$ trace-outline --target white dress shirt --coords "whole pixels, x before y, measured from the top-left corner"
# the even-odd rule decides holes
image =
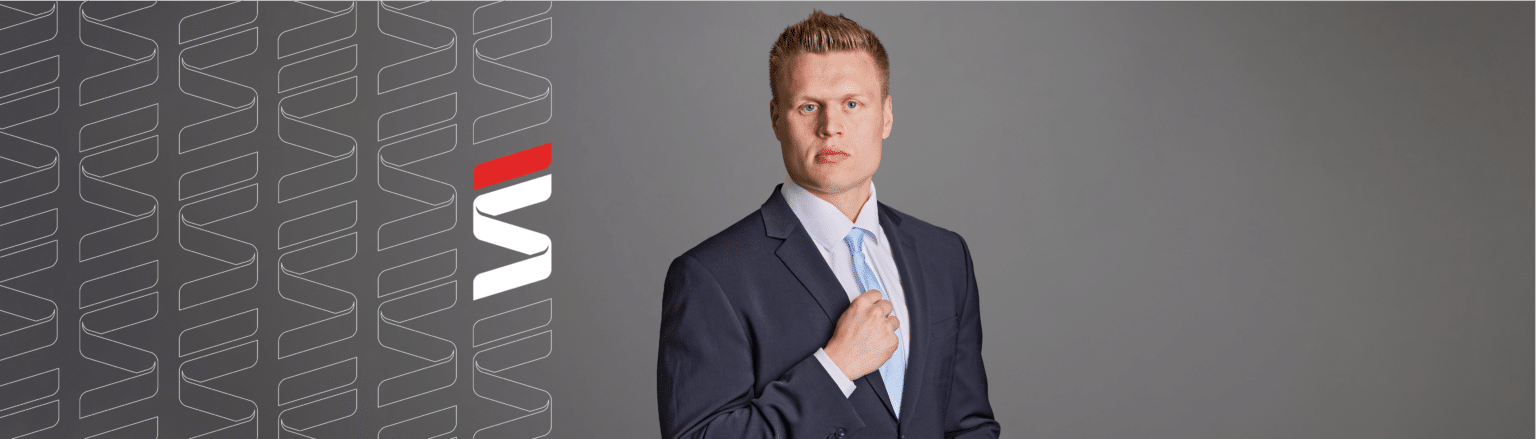
[[[865,229],[864,253],[868,264],[875,273],[894,307],[894,311],[900,322],[899,337],[900,351],[905,357],[910,350],[908,312],[900,279],[886,235],[880,225],[875,187],[871,181],[870,198],[863,204],[855,221],[851,221],[835,206],[811,193],[790,179],[786,179],[781,191],[791,209],[814,242],[851,301],[862,294],[853,268],[851,252],[844,239],[854,227]],[[847,398],[857,387],[829,357],[822,348],[814,354]]]

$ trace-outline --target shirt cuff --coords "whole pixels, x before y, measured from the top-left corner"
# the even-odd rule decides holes
[[[824,349],[818,348],[814,355],[841,390],[845,397],[849,397],[856,388],[856,384],[846,377],[846,376],[830,357],[825,353]]]

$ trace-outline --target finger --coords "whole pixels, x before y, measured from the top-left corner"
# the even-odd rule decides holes
[[[891,315],[894,310],[894,305],[892,301],[886,300],[880,300],[878,303],[882,312],[882,315]]]
[[[895,316],[888,316],[887,321],[892,331],[898,330],[901,326],[899,318]]]
[[[881,293],[877,290],[872,289],[863,293],[855,299],[858,300],[863,300],[867,302],[871,302],[876,301],[881,299]]]
[[[850,308],[860,308],[864,307],[867,303],[872,303],[867,294],[861,294],[854,298],[850,303]]]
[[[880,299],[868,305],[867,310],[870,316],[875,317],[887,315],[890,313],[887,310],[889,302],[888,300]]]

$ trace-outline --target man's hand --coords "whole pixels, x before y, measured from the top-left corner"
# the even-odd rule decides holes
[[[892,302],[882,299],[880,291],[872,289],[855,298],[839,318],[833,336],[823,349],[849,380],[855,380],[880,368],[893,354],[898,346],[899,340],[895,332],[900,326],[900,320],[891,314],[893,309]]]

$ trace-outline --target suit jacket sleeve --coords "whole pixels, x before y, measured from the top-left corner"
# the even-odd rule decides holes
[[[976,285],[973,266],[968,246],[956,233],[965,254],[967,285],[959,323],[960,327],[957,342],[957,350],[954,360],[947,415],[944,424],[950,429],[945,433],[946,438],[976,439],[983,438],[997,438],[1000,433],[1000,425],[995,419],[989,401],[986,375],[981,355],[982,343],[982,330],[979,317],[978,289]]]
[[[842,431],[851,432],[865,426],[854,408],[814,355],[808,355],[786,371],[761,371],[775,374],[774,380],[759,392],[755,388],[757,368],[754,362],[754,341],[745,330],[739,316],[715,278],[706,267],[687,254],[672,261],[665,283],[657,369],[658,403],[662,438],[824,438]]]

